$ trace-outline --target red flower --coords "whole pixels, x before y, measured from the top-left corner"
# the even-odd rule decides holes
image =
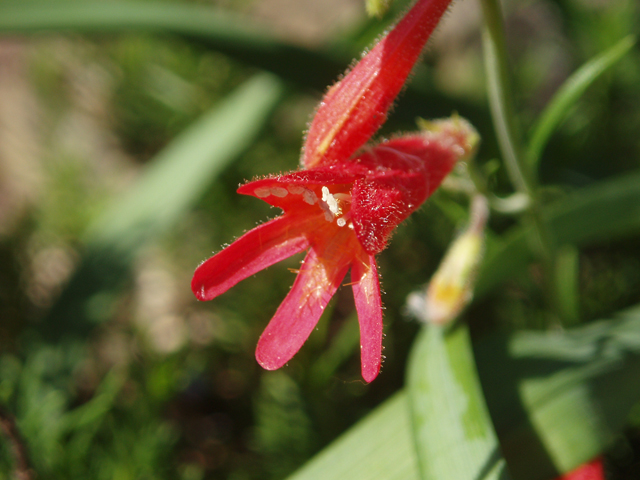
[[[601,457],[598,457],[590,462],[582,465],[574,470],[557,478],[556,480],[605,480],[605,476],[603,462]]]
[[[309,250],[292,288],[260,338],[256,352],[257,361],[266,369],[277,369],[289,361],[307,339],[329,301],[349,270],[360,325],[362,376],[368,383],[378,375],[381,362],[382,318],[380,291],[375,256],[384,248],[394,228],[417,209],[438,186],[459,158],[469,155],[475,146],[477,135],[463,119],[436,122],[429,131],[395,138],[356,153],[385,120],[387,112],[415,63],[428,37],[448,5],[449,0],[420,0],[400,22],[347,76],[328,91],[311,124],[305,144],[303,159],[305,169],[247,183],[238,189],[239,193],[257,197],[284,211],[282,215],[250,231],[196,269],[191,287],[199,300],[211,300],[242,280],[275,263],[304,250]]]

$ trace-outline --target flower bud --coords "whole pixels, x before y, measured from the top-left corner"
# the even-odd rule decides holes
[[[439,324],[446,324],[455,319],[472,299],[476,273],[484,252],[484,230],[489,214],[488,202],[485,196],[477,195],[473,199],[471,205],[471,217],[469,226],[450,246],[438,269],[432,278],[427,289],[424,305],[424,319],[429,322]]]

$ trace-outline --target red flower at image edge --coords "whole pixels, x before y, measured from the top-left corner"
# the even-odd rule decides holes
[[[244,279],[269,266],[304,250],[309,250],[292,288],[258,341],[256,357],[259,364],[270,371],[279,368],[293,357],[311,333],[325,308],[349,270],[360,327],[362,376],[369,383],[380,371],[382,344],[382,309],[375,255],[384,249],[393,230],[431,195],[458,160],[471,154],[477,142],[475,131],[466,121],[458,118],[434,122],[428,131],[402,136],[368,147],[362,147],[386,119],[386,114],[419,56],[426,40],[449,4],[449,0],[420,0],[387,36],[382,39],[354,68],[344,79],[329,89],[310,126],[305,143],[301,170],[258,180],[242,185],[237,192],[259,198],[284,211],[282,215],[253,229],[196,268],[191,287],[199,300],[211,300]]]
[[[566,474],[556,478],[555,480],[605,480],[605,475],[603,461],[601,457],[598,457],[590,462],[582,465],[574,470]]]

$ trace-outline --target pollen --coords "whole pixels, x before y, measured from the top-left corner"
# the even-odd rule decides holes
[[[330,211],[334,216],[340,213],[340,209],[337,200],[334,195],[331,194],[326,186],[322,186],[322,200],[328,207]]]

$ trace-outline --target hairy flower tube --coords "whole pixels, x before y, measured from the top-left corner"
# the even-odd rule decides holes
[[[487,199],[478,193],[472,200],[470,210],[470,223],[463,233],[450,245],[438,269],[430,281],[424,302],[424,316],[426,321],[442,325],[454,320],[472,299],[476,272],[483,256],[484,238],[484,231],[489,215],[489,207]]]
[[[474,129],[461,118],[434,122],[429,130],[397,137],[371,146],[363,146],[386,119],[387,112],[415,63],[429,35],[448,6],[449,0],[419,0],[390,33],[386,36],[339,82],[329,89],[311,123],[305,143],[301,169],[284,175],[276,175],[246,183],[238,189],[238,193],[255,196],[282,210],[282,215],[253,229],[196,268],[191,287],[199,300],[211,300],[242,280],[271,265],[302,251],[308,251],[290,291],[261,336],[256,351],[257,362],[267,370],[278,369],[291,359],[310,335],[325,308],[349,271],[360,327],[362,376],[369,383],[380,373],[382,345],[382,306],[375,255],[384,249],[394,229],[426,200],[458,161],[473,154],[478,138]]]

